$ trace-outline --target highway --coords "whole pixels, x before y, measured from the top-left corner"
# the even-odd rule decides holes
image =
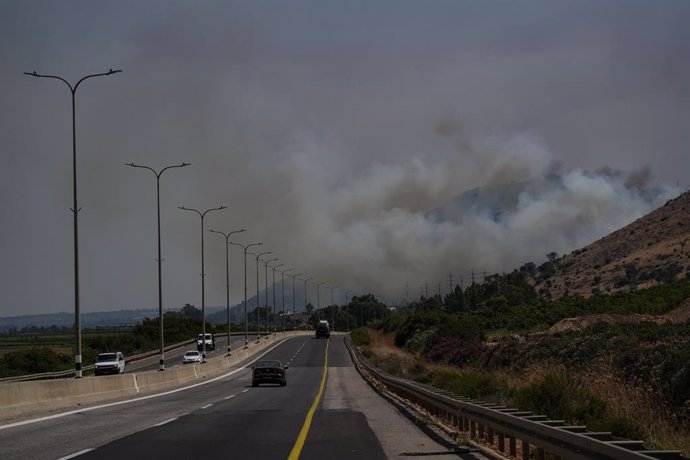
[[[328,341],[307,336],[287,339],[262,353],[266,358],[279,359],[289,365],[287,387],[267,385],[256,388],[251,386],[251,371],[246,364],[205,382],[150,398],[138,398],[125,403],[72,412],[68,415],[0,426],[0,442],[2,459],[64,459],[76,456],[81,459],[214,459],[218,458],[257,459],[379,459],[409,456],[442,460],[459,457],[431,440],[367,385],[354,368],[341,336],[334,335]],[[306,422],[311,408],[315,409],[310,424]]]
[[[160,354],[132,362],[126,365],[126,373],[138,372],[156,370],[159,368],[159,360]],[[186,351],[197,349],[195,344],[191,344],[186,347],[182,347],[165,352],[165,368],[182,365],[182,357]],[[227,352],[227,337],[217,337],[215,344],[215,350],[207,350],[206,355],[207,359],[216,356],[224,356]],[[231,338],[231,350],[242,348],[244,345],[244,335],[233,335]],[[256,341],[256,333],[248,335],[248,342]]]

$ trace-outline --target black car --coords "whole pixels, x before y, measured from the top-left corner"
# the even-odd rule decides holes
[[[256,387],[263,383],[274,383],[283,386],[287,385],[286,374],[287,365],[283,366],[280,360],[260,360],[252,368],[252,386]]]

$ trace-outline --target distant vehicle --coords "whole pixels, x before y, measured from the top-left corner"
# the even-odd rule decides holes
[[[283,366],[280,360],[260,360],[252,368],[252,386],[256,387],[263,383],[276,383],[281,385],[279,386],[286,386],[287,383],[286,374],[287,365]]]
[[[330,337],[330,329],[328,321],[322,320],[317,324],[316,328],[315,337],[319,338],[323,337],[328,338]]]
[[[198,351],[187,351],[183,356],[183,364],[194,363],[201,363],[202,357],[201,353]]]
[[[205,343],[206,341],[205,350],[215,350],[215,340],[214,335],[210,333],[205,333]],[[198,334],[197,339],[197,350],[202,351],[203,344],[204,340],[203,338],[203,334]]]
[[[125,361],[122,352],[109,352],[105,353],[98,354],[95,364],[95,375],[117,374],[121,374],[125,372]]]

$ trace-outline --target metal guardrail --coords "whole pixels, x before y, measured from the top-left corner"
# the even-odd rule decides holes
[[[522,459],[529,460],[531,451],[537,460],[543,460],[548,452],[557,458],[566,458],[570,460],[637,460],[642,459],[687,460],[679,450],[648,450],[642,441],[617,439],[609,432],[592,432],[584,426],[568,426],[563,420],[550,420],[545,416],[502,406],[497,406],[462,397],[447,391],[394,376],[369,364],[361,355],[348,336],[345,341],[358,370],[365,378],[384,386],[388,391],[419,406],[454,430],[469,433],[470,439],[489,446],[498,452],[516,457],[520,451]]]
[[[10,377],[0,378],[0,382],[18,382],[38,380],[44,380],[66,378],[74,377],[76,372],[74,369],[64,371],[41,373]],[[124,359],[126,364],[148,358],[153,356],[157,356],[160,352],[159,350],[155,350],[135,355],[129,356]],[[164,350],[167,351],[182,347],[196,342],[196,339],[192,339],[185,341],[170,345],[165,347]],[[83,366],[81,371],[86,372],[91,371],[95,369],[95,365],[91,365]],[[217,334],[220,335],[228,335],[227,334]]]

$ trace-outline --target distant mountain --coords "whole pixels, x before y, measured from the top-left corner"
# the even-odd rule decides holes
[[[690,192],[686,192],[630,224],[580,249],[536,267],[523,266],[522,270],[531,272],[534,284],[541,293],[554,298],[566,295],[577,295],[589,296],[600,292],[604,293],[648,287],[655,284],[668,282],[687,277],[690,273]]]
[[[133,326],[140,322],[145,318],[157,318],[159,309],[138,309],[83,313],[81,317],[82,328],[121,326]],[[14,328],[21,329],[28,326],[43,327],[49,327],[54,325],[59,327],[64,326],[71,327],[74,323],[74,313],[60,312],[52,314],[28,315],[8,317],[0,317],[0,334],[5,333]],[[221,309],[221,307],[206,307],[207,315],[213,314]],[[226,310],[222,308],[223,312]]]

